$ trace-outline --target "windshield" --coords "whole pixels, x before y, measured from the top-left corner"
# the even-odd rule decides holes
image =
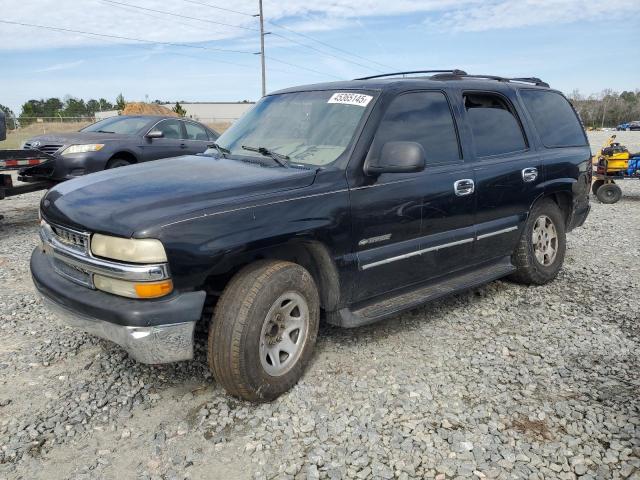
[[[148,118],[132,117],[117,117],[113,117],[100,121],[80,130],[82,132],[93,132],[112,133],[129,135],[133,135],[137,133],[150,122]]]
[[[266,155],[254,150],[260,148],[287,157],[290,162],[319,166],[328,165],[337,159],[348,146],[372,96],[364,93],[329,91],[313,91],[282,94],[265,97],[251,110],[222,135],[218,139],[217,144],[232,155],[259,157]]]

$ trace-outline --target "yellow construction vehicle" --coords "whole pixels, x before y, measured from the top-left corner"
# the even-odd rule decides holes
[[[603,146],[598,154],[593,155],[592,159],[594,172],[592,188],[593,194],[603,203],[609,204],[618,202],[622,195],[622,191],[619,186],[615,184],[615,180],[632,179],[640,179],[640,154],[631,154],[626,147],[615,141],[617,136],[613,134]]]

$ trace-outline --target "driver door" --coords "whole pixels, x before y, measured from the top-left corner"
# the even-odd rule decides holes
[[[187,147],[184,139],[185,137],[183,122],[176,119],[166,119],[161,121],[149,130],[158,130],[162,132],[163,136],[159,138],[151,138],[145,137],[145,143],[143,149],[144,154],[143,158],[146,161],[179,156],[187,154]]]
[[[455,186],[459,180],[473,181],[473,171],[463,160],[456,127],[451,107],[445,93],[440,91],[415,91],[398,95],[389,105],[376,132],[368,156],[379,155],[383,145],[391,141],[406,141],[420,143],[425,151],[426,169],[417,173],[389,173],[352,179],[350,187],[353,233],[353,248],[358,258],[358,273],[352,301],[358,302],[440,276],[468,265],[474,233],[475,192],[471,190],[456,193]]]

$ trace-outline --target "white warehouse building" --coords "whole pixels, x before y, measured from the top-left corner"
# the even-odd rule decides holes
[[[226,122],[232,123],[239,118],[255,104],[255,102],[197,102],[193,103],[180,103],[186,112],[186,117],[205,123]],[[163,104],[164,107],[171,109],[176,105],[174,104]]]

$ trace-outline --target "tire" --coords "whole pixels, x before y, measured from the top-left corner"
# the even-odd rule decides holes
[[[599,188],[603,185],[604,185],[604,180],[595,180],[592,185],[592,188],[591,188],[593,195],[597,195],[597,192]]]
[[[299,265],[285,261],[264,260],[249,265],[235,275],[225,289],[217,304],[208,337],[208,358],[210,370],[215,378],[231,395],[255,402],[271,401],[294,386],[302,375],[312,355],[318,332],[320,308],[319,296],[314,280],[308,271]]]
[[[530,213],[517,246],[512,256],[512,262],[517,270],[509,278],[517,283],[542,285],[554,280],[561,268],[564,260],[566,249],[566,228],[564,216],[556,203],[549,199],[543,199],[535,204]],[[555,233],[555,240],[552,238]],[[534,244],[534,235],[536,240]]]
[[[117,157],[109,160],[107,164],[106,169],[109,169],[122,167],[130,165],[132,163],[128,160],[123,158],[119,158]]]
[[[597,192],[596,195],[599,201],[604,204],[613,204],[617,202],[621,199],[622,195],[622,191],[619,186],[613,183],[609,183],[600,187]]]

